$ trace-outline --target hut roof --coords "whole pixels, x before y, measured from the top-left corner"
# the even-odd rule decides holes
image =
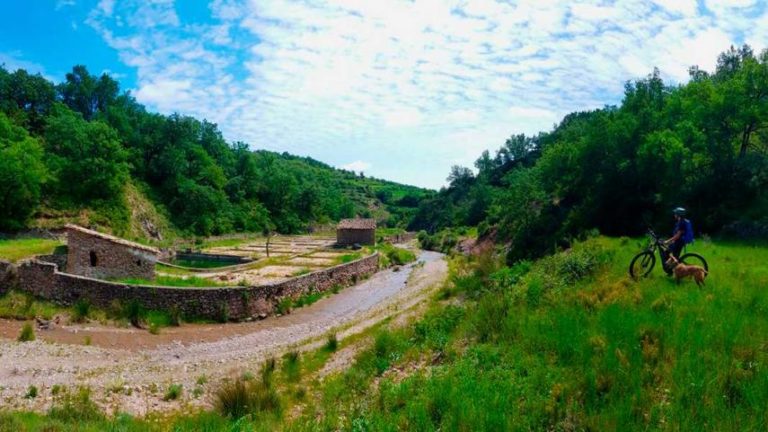
[[[337,227],[339,229],[364,230],[376,229],[376,219],[364,219],[358,218],[356,219],[344,219],[340,221]]]
[[[72,224],[68,224],[64,227],[69,231],[75,231],[102,239],[116,244],[132,248],[146,251],[157,254],[160,252],[157,248],[152,247],[133,242],[113,236]]]

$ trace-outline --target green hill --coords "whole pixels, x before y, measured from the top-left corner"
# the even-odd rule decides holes
[[[643,79],[626,83],[623,100],[616,106],[569,114],[550,131],[533,136],[513,135],[493,154],[486,151],[475,162],[476,171],[456,166],[449,172],[449,185],[433,198],[423,201],[410,228],[437,231],[449,227],[483,225],[497,228],[498,240],[508,246],[508,262],[541,256],[552,251],[552,246],[591,229],[613,236],[641,234],[647,226],[670,225],[672,208],[680,206],[687,208],[696,232],[737,234],[742,237],[768,236],[768,134],[768,51],[757,54],[748,46],[727,50],[718,57],[715,70],[710,73],[694,66],[690,70],[690,80],[683,84],[665,83],[657,69]]]
[[[32,227],[51,227],[74,221],[133,238],[157,238],[159,234],[207,235],[243,231],[257,232],[268,230],[290,233],[305,231],[310,225],[325,224],[344,218],[358,216],[375,217],[383,227],[404,227],[408,225],[420,201],[432,192],[420,188],[364,177],[353,172],[337,169],[309,158],[260,150],[253,152],[246,143],[226,141],[215,124],[176,114],[167,116],[149,112],[128,93],[121,93],[117,82],[107,75],[93,76],[82,66],[76,66],[61,84],[54,84],[39,75],[30,75],[22,69],[12,72],[0,68],[0,194],[5,199],[0,211],[0,231],[21,230]]]

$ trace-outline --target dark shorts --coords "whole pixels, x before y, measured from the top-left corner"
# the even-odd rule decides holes
[[[670,249],[671,253],[675,256],[678,260],[684,247],[684,242],[682,241],[677,241],[670,245]]]

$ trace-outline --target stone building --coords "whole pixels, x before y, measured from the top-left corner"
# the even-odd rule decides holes
[[[376,223],[375,219],[342,219],[337,226],[337,244],[341,246],[346,246],[355,244],[364,245],[371,245],[375,244]]]
[[[67,273],[83,276],[102,279],[113,278],[129,278],[154,279],[155,275],[155,265],[160,253],[158,249],[132,242],[75,225],[66,225],[68,249],[66,269]]]

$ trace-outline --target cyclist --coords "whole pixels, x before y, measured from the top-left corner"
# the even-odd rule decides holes
[[[686,211],[683,207],[678,207],[673,210],[673,214],[675,219],[675,223],[673,231],[673,236],[663,242],[669,246],[671,252],[676,259],[679,259],[683,247],[693,241],[693,233],[691,221],[685,218]]]

